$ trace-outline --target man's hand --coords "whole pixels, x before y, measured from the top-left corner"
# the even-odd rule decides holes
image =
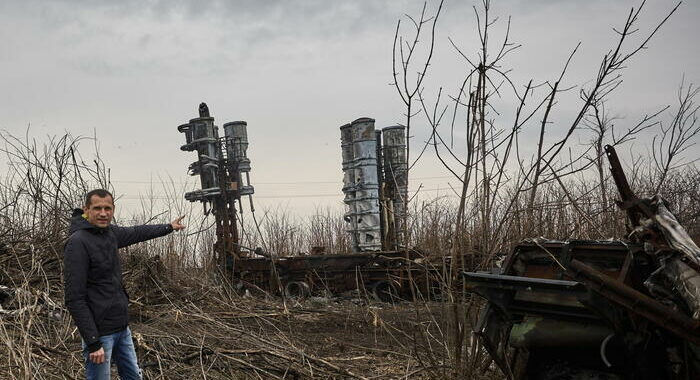
[[[103,348],[101,347],[100,349],[94,352],[89,353],[89,358],[93,363],[98,364],[102,364],[105,360],[105,353]]]
[[[181,222],[185,215],[184,215],[177,218],[170,223],[174,231],[178,231],[184,229],[185,229],[186,226],[183,224]]]

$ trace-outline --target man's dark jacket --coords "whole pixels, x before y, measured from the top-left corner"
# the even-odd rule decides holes
[[[102,347],[98,337],[118,332],[126,328],[128,324],[128,298],[122,282],[121,268],[118,253],[119,248],[165,235],[173,231],[172,226],[168,224],[122,227],[111,225],[105,228],[98,227],[88,222],[82,215],[82,210],[76,209],[71,220],[70,233],[64,252],[65,303],[77,326],[81,336],[92,353]]]

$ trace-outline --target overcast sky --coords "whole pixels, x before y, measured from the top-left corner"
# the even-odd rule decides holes
[[[65,133],[98,137],[103,158],[112,169],[112,178],[123,210],[134,206],[153,180],[157,194],[162,179],[194,183],[185,172],[195,155],[178,150],[185,140],[175,127],[197,116],[198,103],[206,101],[218,125],[235,120],[248,121],[252,178],[258,204],[268,207],[279,204],[299,215],[309,215],[315,206],[342,208],[339,126],[362,116],[376,118],[378,128],[404,121],[402,104],[391,82],[391,52],[396,22],[405,14],[418,15],[423,1],[320,1],[21,1],[1,0],[0,5],[0,130],[19,136],[30,126],[30,134],[39,137]],[[517,84],[555,79],[576,43],[582,43],[565,80],[568,85],[584,85],[594,79],[601,57],[613,44],[615,33],[636,1],[521,1],[493,1],[492,15],[500,17],[493,34],[501,37],[508,16],[512,16],[511,39],[523,46],[505,62]],[[686,82],[700,83],[700,56],[696,41],[700,33],[700,1],[686,1],[641,54],[629,63],[622,86],[609,99],[608,110],[621,117],[621,126],[673,102],[683,75]],[[474,1],[447,0],[437,28],[435,59],[425,83],[427,94],[441,86],[453,94],[468,67],[447,41],[449,36],[467,53],[475,50]],[[412,188],[422,184],[427,190],[448,188],[448,174],[427,155],[412,174]],[[646,32],[672,8],[673,2],[651,0],[639,21],[640,33]],[[562,99],[555,120],[566,121],[576,104]],[[428,130],[416,124],[414,144],[420,145]],[[431,13],[438,2],[428,2]]]

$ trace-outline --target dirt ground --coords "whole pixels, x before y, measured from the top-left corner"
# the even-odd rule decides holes
[[[283,326],[285,334],[302,349],[327,360],[347,364],[358,375],[381,378],[399,378],[410,374],[416,362],[412,352],[411,340],[412,334],[410,326],[415,326],[415,314],[409,304],[386,304],[355,302],[345,300],[335,301],[324,299],[312,298],[292,308],[293,318],[279,320],[279,326]]]
[[[259,299],[251,297],[242,299],[232,310],[221,304],[218,311],[210,310],[205,314],[240,331],[241,337],[247,334],[268,342],[265,350],[284,352],[283,356],[303,361],[303,357],[309,358],[329,373],[318,373],[318,378],[426,379],[431,378],[448,378],[450,371],[444,348],[439,346],[427,347],[422,331],[435,335],[437,330],[429,326],[439,321],[441,304],[420,305],[421,312],[417,313],[415,304],[410,302],[381,303],[363,299],[354,299],[311,297],[305,300]],[[158,372],[152,353],[142,349],[147,378],[170,378],[167,372]],[[209,350],[224,355],[226,350],[239,350],[249,345],[250,340],[240,341],[234,338],[221,340],[220,347]],[[228,378],[223,373],[216,369],[211,356],[202,360],[201,378]],[[151,339],[149,331],[163,324],[150,321],[134,324],[133,329],[147,341]],[[250,367],[240,366],[236,374],[241,378],[267,378],[262,372]],[[290,368],[290,374],[269,370],[283,378],[317,378],[315,373],[301,373]],[[497,370],[490,367],[473,378],[496,379],[501,378]],[[250,363],[264,370],[266,359]],[[187,331],[195,332],[199,328],[193,320]],[[241,307],[253,307],[249,314],[241,313]],[[439,344],[440,338],[434,335],[432,344]],[[193,363],[190,369],[197,367],[199,363]],[[200,337],[204,342],[210,338]],[[202,321],[206,326],[210,321]]]

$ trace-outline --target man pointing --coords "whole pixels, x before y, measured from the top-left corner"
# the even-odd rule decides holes
[[[117,249],[168,234],[186,228],[181,222],[184,216],[178,217],[169,224],[145,225],[130,227],[121,227],[111,224],[114,213],[114,201],[111,193],[103,189],[97,189],[86,193],[84,210],[76,209],[71,220],[70,233],[64,252],[65,303],[77,326],[83,341],[83,353],[85,361],[87,379],[110,379],[110,363],[115,362],[121,379],[141,379],[140,372],[128,323],[128,298],[122,280],[121,267]]]

